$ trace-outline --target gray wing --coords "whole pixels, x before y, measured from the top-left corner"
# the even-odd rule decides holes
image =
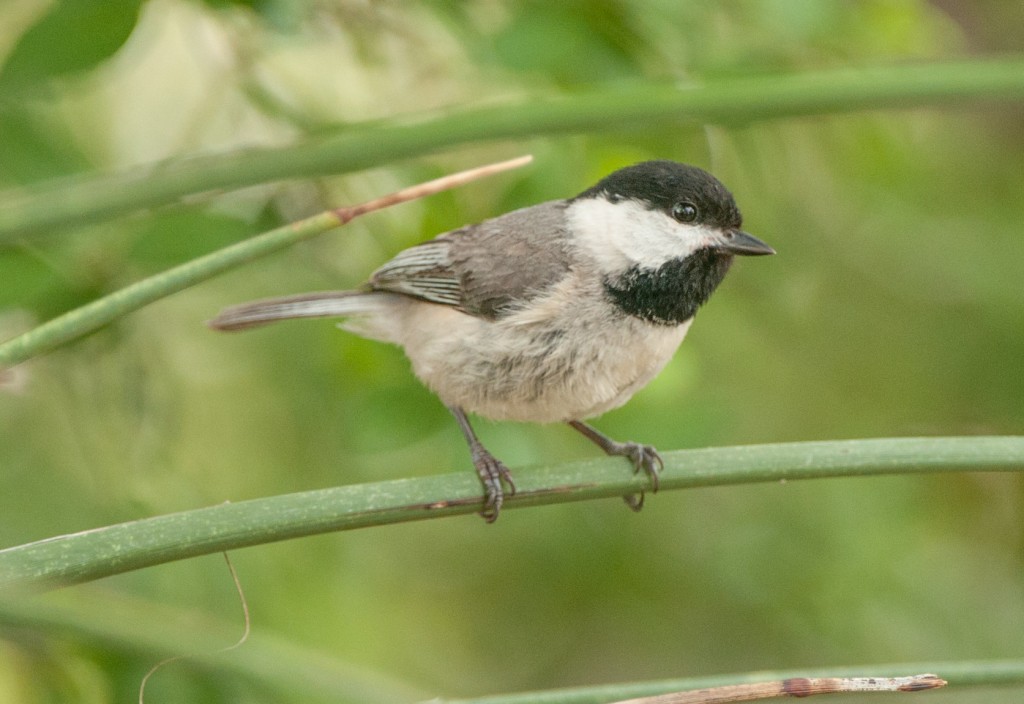
[[[458,277],[454,269],[450,254],[450,242],[438,238],[402,251],[372,274],[369,284],[370,289],[400,293],[431,302],[456,306],[461,303],[461,291]]]
[[[569,271],[570,253],[564,201],[554,201],[511,212],[502,216],[441,235],[435,239],[402,251],[373,274],[369,282],[370,289],[395,292],[432,302],[452,306],[469,314],[489,319],[497,319],[514,311],[561,280]]]

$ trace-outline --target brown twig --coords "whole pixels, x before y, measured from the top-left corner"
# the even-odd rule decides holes
[[[509,160],[495,163],[447,175],[431,181],[415,185],[355,206],[337,208],[333,211],[344,224],[361,215],[401,203],[432,195],[442,191],[458,187],[475,180],[520,167],[532,161],[532,155],[526,155]]]
[[[10,340],[0,342],[0,370],[13,366],[91,333],[127,314],[162,298],[253,260],[318,235],[348,222],[360,215],[459,186],[474,180],[524,165],[533,158],[524,156],[518,158],[464,171],[421,184],[354,206],[325,211],[300,221],[283,226],[164,271],[65,313]]]
[[[943,687],[948,683],[932,673],[913,676],[881,678],[877,677],[831,678],[792,678],[768,682],[734,685],[686,691],[620,701],[614,704],[718,704],[784,697],[804,697],[816,694],[825,694],[847,692],[859,693],[876,692],[913,692]]]

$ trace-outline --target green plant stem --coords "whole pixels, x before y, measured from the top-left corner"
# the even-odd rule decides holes
[[[28,629],[36,636],[41,632],[71,634],[75,639],[125,653],[162,658],[191,652],[189,667],[198,667],[223,676],[228,675],[311,701],[353,702],[411,702],[425,700],[427,694],[385,675],[302,647],[257,628],[242,647],[223,653],[214,652],[219,645],[235,642],[242,628],[240,624],[124,594],[85,588],[74,592],[54,593],[35,599],[0,600],[0,625]],[[431,699],[432,704],[604,704],[622,699],[704,688],[801,677],[897,676],[933,672],[948,680],[951,687],[1024,685],[1024,660],[995,660],[876,664],[797,670],[723,674],[711,676],[596,685],[495,695],[466,699]]]
[[[1005,58],[716,79],[703,84],[636,83],[554,97],[533,96],[505,104],[457,110],[450,113],[406,116],[390,121],[350,126],[333,134],[286,147],[249,149],[228,154],[207,155],[106,175],[87,175],[0,193],[0,239],[89,222],[174,201],[187,194],[243,187],[264,182],[359,170],[475,142],[634,127],[689,121],[735,124],[764,119],[876,109],[902,109],[931,105],[962,106],[972,101],[1024,100],[1024,57]]]
[[[328,211],[304,220],[275,229],[147,278],[52,319],[13,339],[0,343],[0,370],[14,365],[84,336],[117,319],[144,306],[237,266],[324,232],[342,223],[336,213]]]
[[[849,677],[868,676],[889,677],[910,675],[928,672],[934,673],[947,680],[951,688],[971,686],[1024,685],[1024,660],[983,660],[967,661],[905,663],[782,671],[763,671],[741,674],[605,685],[509,694],[466,699],[434,699],[431,704],[605,704],[627,699],[652,696],[666,693],[732,685],[804,677]]]
[[[244,241],[221,249],[145,279],[59,316],[10,340],[0,343],[0,377],[4,369],[41,354],[88,334],[128,313],[230,269],[342,225],[361,215],[463,185],[471,181],[524,165],[532,160],[532,156],[524,156],[459,172],[400,190],[358,205],[331,210],[275,229]]]
[[[475,475],[468,470],[456,473],[340,487],[227,504],[150,518],[48,539],[0,551],[0,588],[44,588],[79,583],[175,560],[312,534],[477,512],[481,507],[481,490]],[[911,438],[798,443],[700,449],[665,453],[661,490],[828,477],[968,471],[1024,471],[1024,437]],[[647,477],[632,474],[619,458],[604,459],[516,471],[517,494],[505,500],[505,509],[623,495],[649,488]]]

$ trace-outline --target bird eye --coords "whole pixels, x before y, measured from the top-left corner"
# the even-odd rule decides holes
[[[671,215],[678,221],[682,223],[692,223],[698,218],[698,210],[692,203],[686,202],[681,202],[675,204],[672,208]]]

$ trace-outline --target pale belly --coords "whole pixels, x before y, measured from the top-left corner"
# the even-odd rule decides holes
[[[446,403],[492,419],[537,422],[554,422],[589,418],[622,405],[665,366],[687,333],[690,320],[678,326],[653,325],[634,318],[622,317],[609,325],[604,309],[576,305],[571,315],[543,316],[534,311],[531,317],[514,315],[496,322],[479,319],[445,306],[417,303],[402,330],[401,341],[418,377]]]

